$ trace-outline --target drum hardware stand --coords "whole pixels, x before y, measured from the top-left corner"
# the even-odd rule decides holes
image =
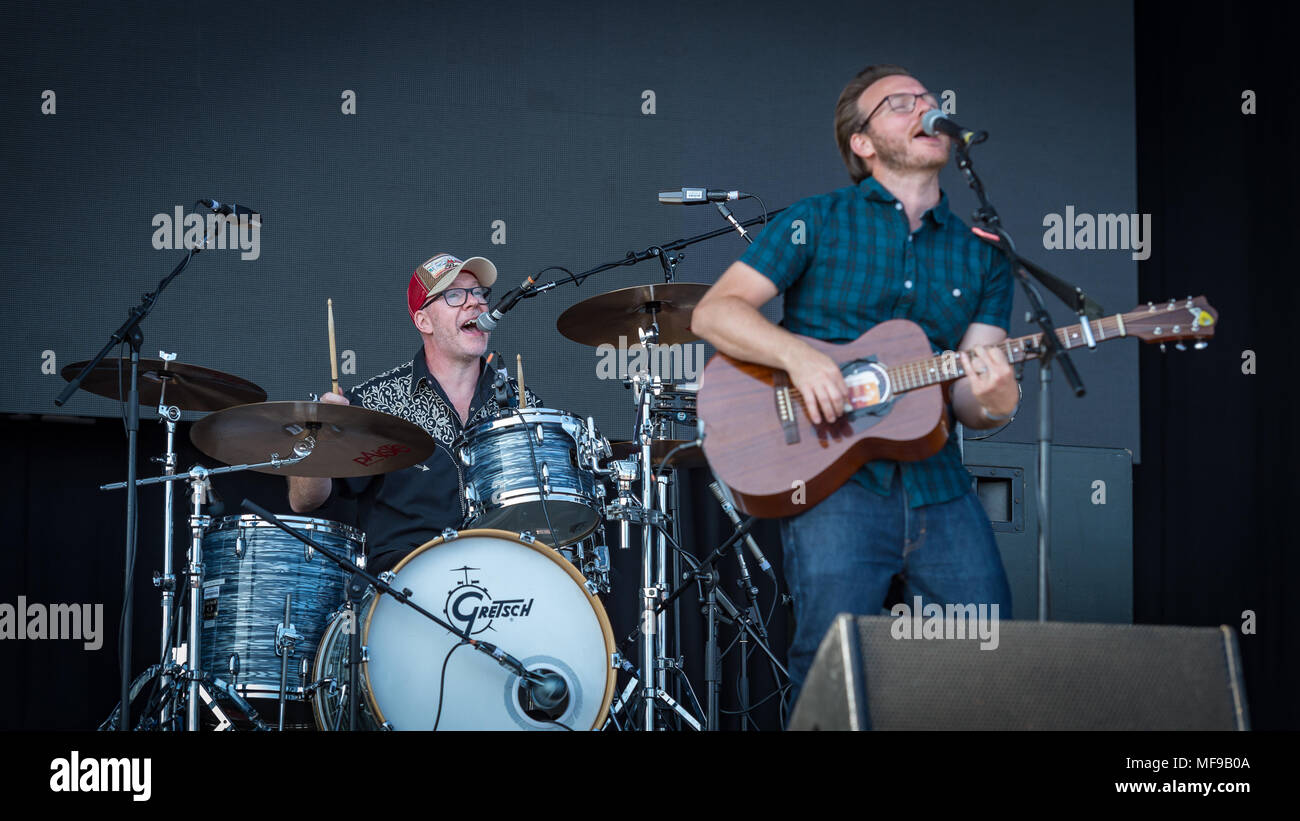
[[[477,639],[438,617],[412,600],[414,592],[406,588],[398,590],[382,578],[357,565],[349,558],[338,554],[285,524],[276,516],[248,499],[243,499],[242,507],[312,548],[347,572],[352,574],[348,587],[350,600],[358,600],[365,587],[361,582],[367,582],[382,594],[386,593],[459,639],[463,643],[488,656],[494,661],[520,678],[532,697],[534,687],[545,690],[558,684],[561,689],[556,699],[564,698],[564,678],[553,674],[540,674],[528,669],[515,657],[493,644]],[[355,657],[359,662],[351,665],[350,679],[355,684],[360,661],[364,661],[365,650],[360,645],[360,633],[355,622],[350,638],[350,649],[357,648]],[[349,717],[354,728],[357,710],[358,687],[352,685],[350,694]],[[444,539],[455,534],[455,530],[443,531]]]
[[[173,641],[172,624],[176,584],[174,569],[173,519],[174,503],[173,485],[169,482],[164,484],[163,535],[163,567],[161,573],[154,573],[153,585],[160,589],[162,602],[161,639],[160,651],[164,659],[168,656]],[[167,405],[165,399],[168,378],[164,372],[157,412],[166,429],[166,449],[163,457],[153,457],[153,462],[163,464],[164,475],[169,476],[175,475],[176,460],[175,445],[176,422],[180,419],[180,407]],[[161,725],[165,727],[170,724],[170,705],[165,703],[160,718]],[[175,361],[178,355],[159,350],[159,357],[165,364]],[[164,671],[161,684],[164,691],[168,691],[171,685],[171,677]]]
[[[287,697],[288,669],[289,657],[294,653],[297,643],[304,638],[290,621],[291,616],[292,593],[286,593],[285,598],[284,616],[282,622],[275,629],[275,651],[281,660],[280,677],[278,730],[283,732]]]
[[[727,551],[734,549],[739,553],[739,544],[756,521],[752,516],[744,520],[726,540],[701,561],[688,573],[684,574],[684,582],[699,581],[709,588],[704,602],[708,625],[706,641],[706,680],[708,684],[707,729],[720,730],[718,718],[718,699],[721,680],[721,656],[718,650],[717,625],[719,618],[735,624],[742,630],[742,641],[746,636],[766,654],[782,675],[788,676],[788,671],[779,661],[768,644],[761,620],[738,608],[720,587],[716,564]],[[660,606],[665,607],[683,594],[690,584],[682,583]]]
[[[274,453],[267,462],[210,469],[197,465],[184,474],[166,473],[160,476],[102,485],[101,490],[129,489],[160,483],[169,486],[174,481],[189,481],[193,512],[190,516],[191,543],[187,568],[189,592],[189,616],[187,641],[184,651],[189,670],[177,676],[188,680],[187,697],[186,731],[199,731],[200,701],[211,703],[211,696],[200,692],[200,683],[204,678],[200,658],[200,635],[203,615],[202,606],[202,536],[211,519],[202,513],[202,506],[210,502],[212,494],[210,476],[265,467],[277,468],[298,463],[310,455],[315,446],[315,439],[308,435],[294,444],[295,456],[283,459]],[[123,708],[122,722],[129,721],[129,701]],[[159,586],[166,585],[166,579],[161,577]]]

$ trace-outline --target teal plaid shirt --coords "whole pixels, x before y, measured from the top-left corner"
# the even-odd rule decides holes
[[[964,222],[950,211],[946,194],[922,218],[921,228],[911,233],[902,204],[870,176],[860,184],[799,201],[781,213],[761,233],[740,259],[770,279],[784,295],[784,327],[794,333],[836,343],[852,341],[879,323],[892,318],[910,319],[923,329],[936,352],[956,350],[970,323],[979,322],[1008,330],[1013,292],[1011,269],[1004,257],[972,234]],[[938,453],[921,462],[872,461],[853,477],[871,491],[888,496],[897,467],[911,507],[948,501],[966,493],[971,484],[954,437]]]

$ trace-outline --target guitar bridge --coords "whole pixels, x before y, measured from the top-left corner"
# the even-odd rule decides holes
[[[776,371],[774,378],[774,400],[778,419],[787,445],[797,444],[800,439],[793,401],[790,392],[788,373],[782,371]]]

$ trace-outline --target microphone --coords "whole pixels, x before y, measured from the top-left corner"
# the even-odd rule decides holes
[[[736,200],[749,197],[752,195],[738,191],[711,190],[704,188],[696,188],[684,187],[676,191],[660,192],[657,197],[660,204],[679,204],[684,205],[714,202],[718,203]]]
[[[735,510],[734,506],[720,482],[716,481],[708,486],[732,523],[738,528],[741,524],[741,520]],[[775,575],[771,565],[765,557],[751,536],[747,532],[744,537],[744,541],[764,572],[775,581]]]
[[[936,136],[941,133],[951,137],[968,146],[975,143],[981,142],[988,137],[987,132],[969,130],[950,119],[941,111],[937,109],[931,109],[922,116],[922,127],[927,135]]]
[[[475,321],[478,328],[483,331],[489,333],[493,331],[502,317],[516,305],[526,294],[531,288],[535,281],[535,276],[529,276],[519,288],[513,289],[505,294],[494,308],[478,316]]]
[[[248,217],[250,225],[261,227],[262,222],[261,211],[234,203],[222,203],[213,199],[199,199],[196,203],[218,214],[233,217],[237,220],[240,217]]]

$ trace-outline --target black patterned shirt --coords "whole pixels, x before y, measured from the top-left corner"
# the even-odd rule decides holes
[[[422,348],[409,362],[377,376],[345,392],[351,404],[393,415],[423,427],[435,440],[434,453],[422,463],[407,468],[374,476],[334,480],[333,494],[357,500],[358,525],[367,535],[368,568],[372,573],[386,570],[415,548],[439,536],[445,528],[461,528],[466,515],[463,469],[453,451],[453,444],[465,428],[449,398],[430,372]],[[480,378],[470,405],[468,427],[493,417],[500,410],[492,386],[491,377],[481,363]],[[526,388],[530,405],[541,406],[541,400]],[[517,393],[517,384],[511,379],[511,390]]]

